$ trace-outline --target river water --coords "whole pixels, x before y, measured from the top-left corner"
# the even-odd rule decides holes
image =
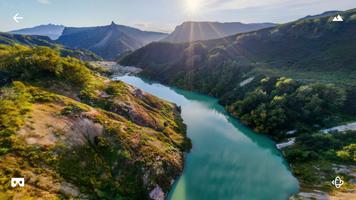
[[[114,77],[161,98],[175,103],[182,107],[182,117],[187,128],[189,138],[191,138],[193,145],[191,152],[187,155],[183,174],[176,182],[168,197],[171,200],[284,200],[298,191],[298,183],[289,170],[287,165],[280,153],[275,147],[275,143],[265,136],[255,133],[241,124],[226,113],[223,107],[217,103],[217,99],[196,93],[182,90],[143,80],[137,77],[131,76]]]

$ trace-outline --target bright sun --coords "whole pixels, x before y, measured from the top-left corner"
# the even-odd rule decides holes
[[[191,14],[197,14],[195,13],[199,12],[200,7],[201,9],[202,0],[185,0],[186,8],[187,12],[189,12]]]

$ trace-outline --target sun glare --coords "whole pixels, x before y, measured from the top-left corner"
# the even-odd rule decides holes
[[[200,9],[202,4],[202,0],[185,0],[186,11],[190,13],[191,14],[195,14],[199,12],[199,8]]]

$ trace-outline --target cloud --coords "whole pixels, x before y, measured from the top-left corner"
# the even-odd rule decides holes
[[[38,0],[36,1],[42,4],[50,4],[50,0]]]

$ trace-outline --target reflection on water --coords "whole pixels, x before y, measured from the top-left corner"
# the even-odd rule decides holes
[[[223,107],[219,105],[216,99],[199,94],[169,87],[156,83],[144,81],[138,77],[125,76],[116,78],[133,85],[147,92],[180,105],[182,108],[182,116],[188,128],[188,136],[192,139],[193,145],[192,151],[188,155],[186,159],[184,173],[175,184],[168,198],[174,200],[219,200],[240,199],[244,200],[265,199],[283,200],[288,198],[292,194],[298,191],[298,184],[295,178],[291,175],[285,162],[278,151],[274,148],[274,142],[264,136],[255,133],[241,124],[226,113]]]

